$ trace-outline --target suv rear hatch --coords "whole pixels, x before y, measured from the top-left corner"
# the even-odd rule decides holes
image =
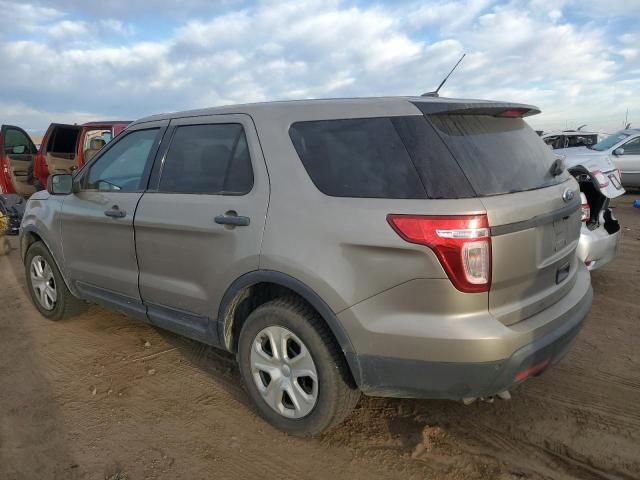
[[[429,114],[429,103],[417,104],[426,114],[426,118],[457,164],[486,209],[491,235],[492,260],[491,285],[489,292],[489,311],[503,323],[509,325],[525,319],[545,309],[563,297],[574,286],[578,264],[575,253],[580,233],[580,191],[570,175],[558,165],[551,151],[521,117],[531,110],[524,108],[493,107],[473,110],[472,116],[466,110]]]
[[[363,229],[379,223],[379,214],[386,212],[389,225],[406,242],[428,247],[435,255],[429,255],[428,266],[418,267],[414,257],[400,269],[389,265],[389,274],[374,277],[380,281],[360,296],[354,295],[355,302],[405,281],[439,274],[433,266],[436,261],[457,290],[466,294],[465,301],[441,306],[465,315],[487,309],[504,324],[512,324],[538,313],[562,298],[574,285],[578,269],[576,253],[580,230],[580,194],[577,184],[564,169],[541,139],[521,117],[537,111],[535,107],[504,103],[431,98],[409,100],[420,110],[396,115],[293,122],[289,133],[298,155],[318,189],[327,196],[372,199],[351,204],[362,206],[356,219],[350,218],[343,234],[351,248],[359,247],[395,248],[382,233],[367,240],[353,236],[353,221],[362,222]]]

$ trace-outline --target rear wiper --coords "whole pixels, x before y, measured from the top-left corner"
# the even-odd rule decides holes
[[[554,177],[561,175],[564,171],[564,167],[563,160],[559,158],[556,158],[552,164],[549,170],[549,173]]]

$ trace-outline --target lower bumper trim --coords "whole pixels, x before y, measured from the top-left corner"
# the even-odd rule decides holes
[[[494,362],[472,363],[450,363],[382,357],[350,353],[349,364],[359,366],[356,382],[364,394],[374,396],[404,398],[423,398],[459,400],[469,397],[488,397],[509,389],[532,376],[536,376],[557,363],[566,355],[579,332],[588,313],[592,302],[592,290],[591,288],[572,311],[562,326],[516,351],[511,357]],[[530,370],[530,374],[521,377],[521,373]]]

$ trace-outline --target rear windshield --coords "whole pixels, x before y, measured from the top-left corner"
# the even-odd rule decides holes
[[[545,187],[565,181],[569,175],[565,172],[558,176],[552,176],[550,170],[555,158],[552,152],[527,124],[522,118],[499,118],[488,116],[445,115],[433,115],[428,118],[440,137],[456,159],[478,195],[483,196],[531,190]]]
[[[294,146],[310,177],[319,190],[330,196],[347,197],[415,199],[426,198],[462,198],[490,195],[540,188],[566,180],[566,174],[552,178],[549,171],[555,157],[537,134],[521,119],[501,119],[484,116],[438,115],[429,117],[421,116],[387,117],[297,122],[291,126],[289,133]]]

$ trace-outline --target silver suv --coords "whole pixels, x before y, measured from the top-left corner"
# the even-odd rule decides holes
[[[576,254],[581,222],[580,193],[576,182],[521,117],[539,112],[534,106],[507,103],[422,97],[279,102],[225,107],[148,117],[134,123],[74,175],[51,175],[48,190],[31,196],[22,222],[21,245],[30,293],[37,309],[54,321],[78,311],[84,300],[103,304],[157,326],[235,353],[244,383],[260,415],[279,428],[296,435],[316,435],[343,420],[355,406],[361,391],[368,395],[468,400],[502,393],[559,361],[569,348],[591,306],[590,275]]]

